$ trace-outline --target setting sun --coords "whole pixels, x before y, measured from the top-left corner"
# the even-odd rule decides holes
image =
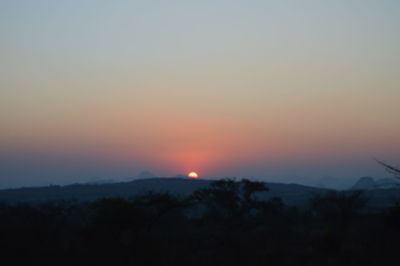
[[[190,172],[188,175],[189,178],[197,178],[200,176],[195,172]]]

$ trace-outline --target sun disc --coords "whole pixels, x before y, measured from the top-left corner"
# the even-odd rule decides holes
[[[199,176],[197,173],[192,171],[192,173],[191,171],[188,175],[189,178],[198,178]]]

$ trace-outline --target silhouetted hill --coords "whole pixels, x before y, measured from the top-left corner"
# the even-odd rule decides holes
[[[400,183],[399,179],[395,178],[389,178],[373,179],[372,177],[366,176],[367,177],[362,177],[349,189],[354,190],[364,190],[385,189],[392,189],[400,188]]]
[[[372,177],[366,176],[365,177],[361,177],[351,188],[351,190],[370,190],[375,189],[377,188],[377,184],[376,184],[374,179]]]
[[[104,184],[76,184],[64,186],[51,186],[0,190],[0,201],[11,202],[36,202],[66,200],[91,201],[101,198],[110,197],[117,197],[128,198],[149,192],[164,192],[176,195],[187,196],[197,190],[209,186],[214,180],[178,178],[151,178],[149,179],[140,179],[127,182]],[[269,199],[273,197],[280,197],[285,205],[294,206],[305,206],[309,201],[310,196],[330,191],[327,189],[311,187],[296,184],[266,183],[270,191],[260,193],[259,197],[263,199]],[[364,192],[368,200],[368,206],[372,208],[381,208],[393,205],[394,201],[400,199],[400,189],[373,189]]]
[[[188,195],[199,189],[207,187],[213,180],[178,178],[152,178],[150,179],[140,179],[128,182],[113,183],[107,184],[78,184],[63,186],[54,186],[27,188],[12,189],[0,190],[0,201],[13,202],[36,202],[54,200],[67,200],[74,199],[84,201],[89,201],[106,197],[122,197],[126,198],[152,191],[155,192],[166,192],[177,195]],[[267,183],[270,190],[260,195],[262,198],[281,197],[286,205],[302,205],[306,203],[310,194],[325,191],[325,189],[316,188],[293,184]]]
[[[376,183],[379,188],[399,188],[400,186],[400,182],[398,178],[390,177],[392,178],[384,178],[376,180]]]

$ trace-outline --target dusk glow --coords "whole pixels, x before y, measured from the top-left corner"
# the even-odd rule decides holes
[[[116,1],[44,1],[3,1],[0,5],[0,28],[2,35],[0,68],[2,72],[0,96],[0,187],[7,187],[85,182],[95,179],[133,179],[147,169],[158,176],[171,177],[195,168],[203,178],[232,177],[253,177],[262,180],[315,184],[323,177],[334,177],[348,182],[365,175],[385,176],[385,172],[371,158],[377,158],[400,163],[400,52],[400,1],[227,1]]]
[[[147,266],[151,265],[198,266],[301,265],[398,265],[398,237],[400,218],[400,0],[48,0],[0,0],[0,222],[2,261],[12,261],[14,265],[75,265]]]

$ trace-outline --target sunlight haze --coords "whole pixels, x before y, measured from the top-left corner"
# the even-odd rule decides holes
[[[353,180],[365,175],[383,177],[388,174],[372,159],[377,158],[400,165],[400,33],[400,2],[391,0],[285,1],[121,1],[14,1],[0,0],[0,188],[9,187],[86,182],[94,178],[132,178],[147,170],[163,177],[185,174],[195,170],[201,178],[246,177],[268,181],[313,184],[325,176]]]

